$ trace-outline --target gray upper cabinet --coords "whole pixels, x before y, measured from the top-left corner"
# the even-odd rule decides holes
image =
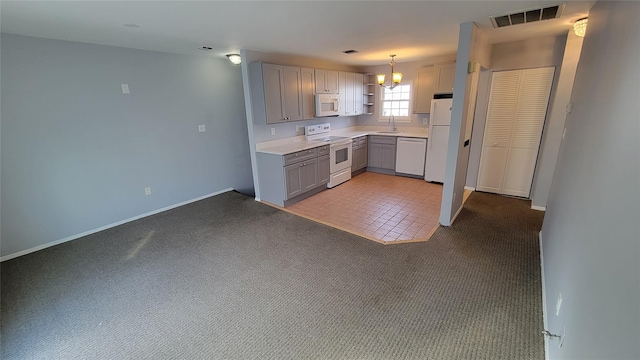
[[[314,69],[306,68],[301,68],[302,90],[302,104],[303,118],[304,120],[311,119],[315,118],[315,101],[314,97],[315,83]]]
[[[253,98],[254,114],[256,122],[265,122],[268,124],[299,120],[303,120],[302,88],[301,69],[296,67],[259,63],[252,63],[250,66],[250,72],[251,90]]]
[[[302,92],[301,69],[297,67],[283,66],[283,83],[284,95],[283,102],[284,114],[286,118],[286,121],[294,121],[303,119],[302,102]]]
[[[339,74],[340,114],[348,116],[361,115],[363,112],[363,83],[364,77],[362,73],[340,72]]]
[[[434,67],[432,64],[431,66],[423,67],[418,70],[417,78],[414,82],[414,106],[413,113],[429,113],[430,111],[431,101],[435,92]]]
[[[331,94],[338,94],[339,90],[338,71],[329,70],[325,70],[315,69],[315,90],[316,94],[324,94],[322,93]]]
[[[434,65],[434,75],[436,80],[436,84],[435,93],[452,93],[454,86],[455,70],[456,64],[454,61],[453,63],[439,64]]]
[[[355,101],[355,115],[360,115],[364,114],[364,74],[360,73],[355,73],[354,93]]]

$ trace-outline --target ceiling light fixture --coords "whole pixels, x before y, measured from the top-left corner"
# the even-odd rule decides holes
[[[227,54],[226,56],[228,57],[229,61],[231,61],[233,64],[238,65],[241,63],[241,56],[238,54]]]
[[[395,55],[389,55],[391,58],[391,62],[389,63],[391,67],[391,85],[386,86],[387,87],[391,90],[392,89],[396,87],[401,81],[402,77],[402,73],[396,72],[394,72],[394,65],[396,64],[394,58],[397,55],[393,54]],[[377,78],[379,85],[385,87],[385,76],[384,74],[379,74],[378,73]]]
[[[578,20],[573,24],[573,28],[576,35],[580,37],[584,37],[585,36],[588,19],[586,18],[582,18]]]

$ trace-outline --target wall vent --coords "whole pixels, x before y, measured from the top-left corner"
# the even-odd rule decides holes
[[[564,3],[559,5],[548,6],[543,8],[538,8],[520,11],[505,15],[491,16],[490,19],[494,28],[499,28],[514,25],[539,21],[544,20],[552,19],[560,17],[564,9],[565,5]]]

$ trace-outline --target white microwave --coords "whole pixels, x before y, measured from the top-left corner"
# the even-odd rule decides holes
[[[315,97],[315,117],[339,116],[339,98],[337,94],[316,94]]]

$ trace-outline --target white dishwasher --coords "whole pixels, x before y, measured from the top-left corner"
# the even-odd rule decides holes
[[[395,172],[401,174],[415,175],[421,177],[424,175],[424,171],[426,151],[426,146],[427,140],[422,138],[406,138],[400,137],[397,139],[396,160],[396,167]]]

